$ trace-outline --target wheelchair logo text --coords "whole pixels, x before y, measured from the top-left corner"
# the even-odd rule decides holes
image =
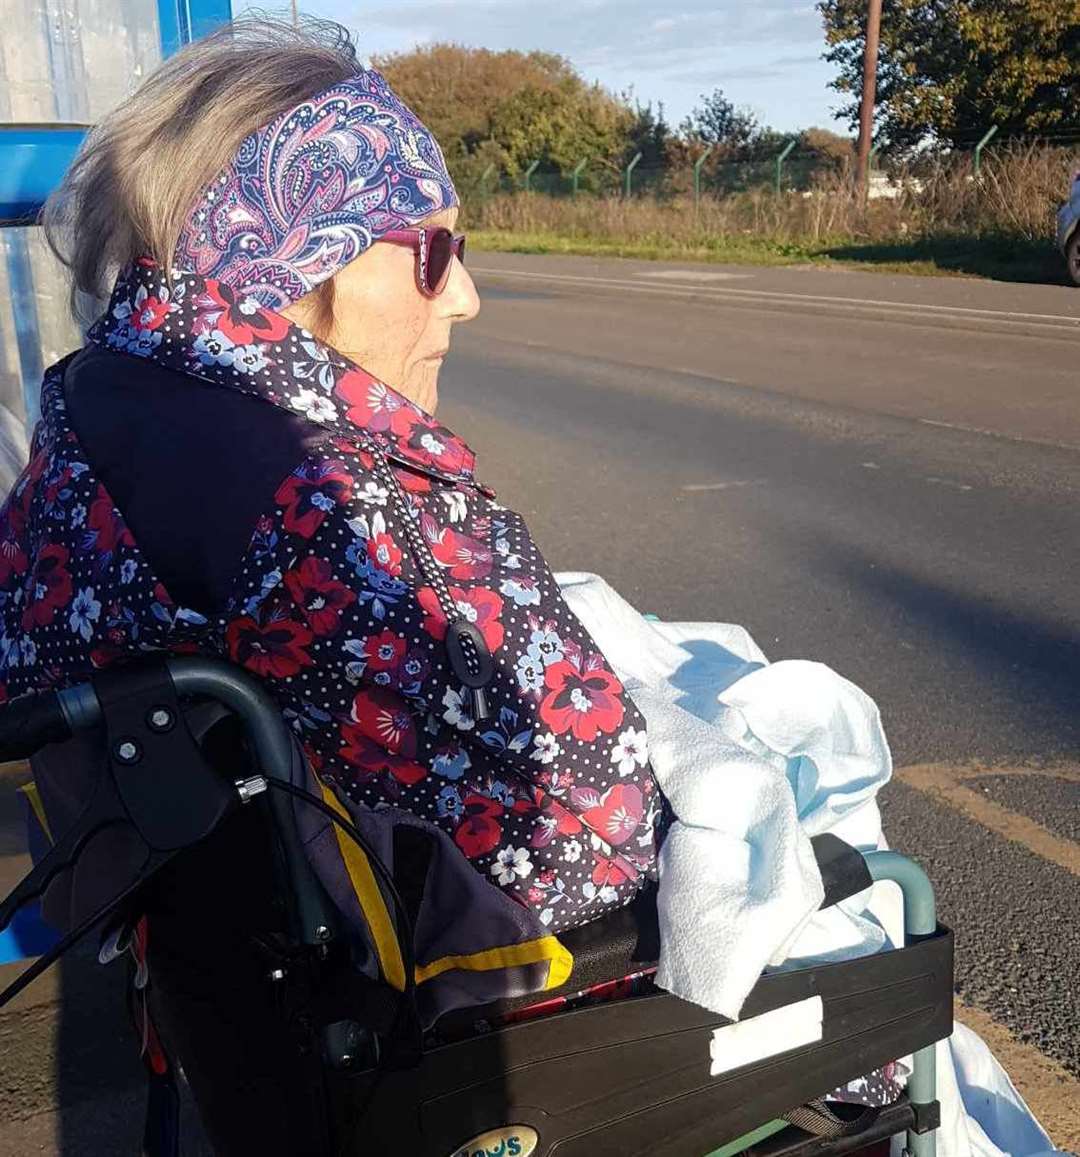
[[[455,1151],[452,1157],[529,1157],[534,1153],[539,1141],[539,1134],[529,1126],[508,1126],[491,1131],[473,1139]]]

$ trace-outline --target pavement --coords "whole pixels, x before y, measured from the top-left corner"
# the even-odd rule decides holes
[[[478,475],[525,516],[554,567],[598,571],[642,610],[683,620],[721,619],[745,624],[770,656],[822,659],[867,689],[880,704],[899,772],[882,799],[886,831],[894,846],[918,856],[937,885],[941,917],[956,929],[958,1014],[989,1040],[1059,1144],[1080,1148],[1080,844],[1080,711],[1076,573],[1080,559],[1080,290],[801,268],[763,269],[470,252],[484,307],[478,320],[460,329],[442,376],[440,415],[478,450]],[[126,1052],[118,989],[88,962],[75,960],[64,975],[0,1019],[0,1153],[135,1153],[137,1086]],[[22,863],[9,823],[0,810],[0,878]],[[79,1061],[80,1076],[58,1056],[57,1041]]]

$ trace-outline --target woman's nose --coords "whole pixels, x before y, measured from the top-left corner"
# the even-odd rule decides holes
[[[446,310],[452,322],[467,321],[475,318],[479,311],[480,305],[479,297],[474,283],[466,267],[455,256],[447,283],[441,296]]]

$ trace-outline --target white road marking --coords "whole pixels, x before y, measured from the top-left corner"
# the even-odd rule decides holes
[[[686,492],[719,491],[759,484],[765,480],[736,480],[719,482],[684,485],[680,488]]]
[[[974,488],[968,484],[963,484],[956,481],[935,476],[927,476],[926,481],[935,484],[962,491],[970,491]]]
[[[866,469],[877,470],[881,469],[879,465],[873,462],[864,462],[860,465]]]
[[[1018,443],[1040,445],[1069,450],[1075,450],[1080,449],[1080,445],[1053,440],[1016,435],[963,424],[925,418],[914,419],[921,424],[1001,439]]]
[[[746,279],[753,275],[715,271],[666,270],[657,271],[634,271],[633,276],[644,278],[675,281],[682,280],[700,282],[713,282]]]
[[[927,321],[934,319],[1018,324],[1080,336],[1080,317],[921,303],[898,302],[878,299],[845,297],[764,290],[727,288],[712,286],[636,285],[623,279],[475,266],[470,266],[471,272],[496,276],[512,277],[569,284],[609,286],[624,292],[655,293],[674,295],[702,295],[720,300],[742,300],[752,302],[838,306],[854,312],[870,310],[917,318]]]

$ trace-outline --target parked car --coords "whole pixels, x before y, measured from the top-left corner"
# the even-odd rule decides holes
[[[1057,216],[1057,243],[1065,257],[1067,272],[1072,284],[1080,287],[1080,169],[1073,174],[1070,198],[1059,210]]]

